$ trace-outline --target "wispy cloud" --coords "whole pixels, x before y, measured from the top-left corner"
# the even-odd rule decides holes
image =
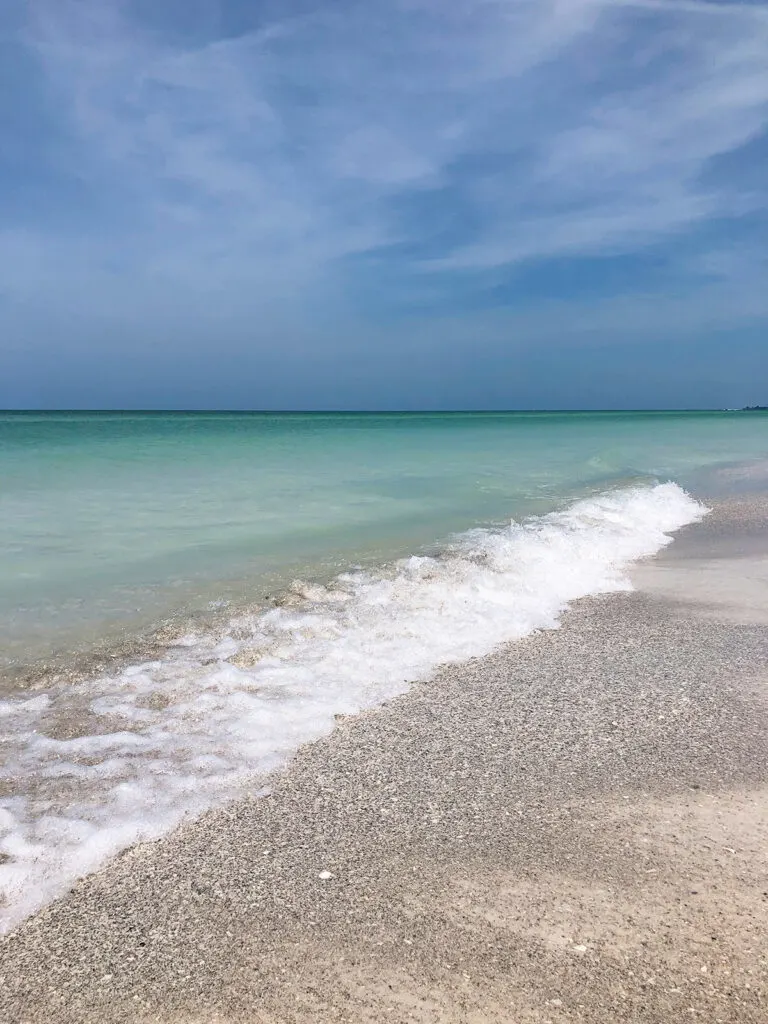
[[[190,39],[179,25],[142,22],[123,0],[31,0],[17,43],[34,58],[60,130],[45,154],[50,175],[80,188],[80,215],[53,225],[30,205],[25,221],[0,237],[0,258],[7,289],[20,297],[42,289],[121,309],[138,294],[149,306],[172,294],[216,295],[242,307],[280,309],[301,293],[340,303],[357,289],[359,261],[397,261],[397,274],[435,278],[435,296],[464,273],[476,280],[535,261],[640,251],[716,223],[743,219],[768,208],[768,186],[747,185],[717,162],[760,137],[768,125],[768,21],[761,7],[704,0],[418,0],[286,7],[278,20],[258,22],[242,7],[236,33]]]
[[[557,73],[557,90],[576,90],[578,104],[567,98],[543,130],[529,133],[527,174],[515,181],[505,168],[475,200],[488,214],[478,237],[440,260],[441,267],[493,266],[549,256],[631,251],[714,218],[739,216],[768,204],[768,188],[746,194],[737,181],[708,173],[717,157],[732,152],[764,132],[768,121],[768,21],[748,8],[721,8],[716,20],[709,9],[703,18],[697,4],[663,9],[658,5],[628,3],[605,8],[587,43],[566,56]]]

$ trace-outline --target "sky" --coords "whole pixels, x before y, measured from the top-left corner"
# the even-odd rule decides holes
[[[768,3],[703,0],[4,0],[0,6],[0,408],[338,408],[343,409],[736,407],[768,401]]]

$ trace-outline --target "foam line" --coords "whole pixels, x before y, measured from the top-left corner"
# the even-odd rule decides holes
[[[263,774],[283,764],[299,745],[331,731],[335,714],[351,714],[403,692],[412,681],[429,677],[440,664],[467,660],[540,629],[555,628],[567,604],[586,595],[630,589],[626,567],[664,547],[674,530],[703,516],[707,511],[673,482],[603,494],[549,515],[497,529],[475,529],[454,539],[438,557],[412,557],[375,571],[341,575],[329,586],[296,583],[282,607],[233,616],[220,632],[189,635],[167,648],[163,658],[74,685],[0,703],[0,739],[7,754],[4,774],[13,781],[17,795],[0,800],[0,913],[7,930],[127,846],[172,830],[182,819],[251,789]]]

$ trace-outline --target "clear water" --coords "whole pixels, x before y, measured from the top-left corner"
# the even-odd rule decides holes
[[[7,678],[0,692],[0,930],[8,929],[125,847],[167,831],[187,816],[255,789],[302,744],[332,730],[336,716],[379,704],[443,666],[487,653],[536,629],[553,629],[573,599],[629,588],[626,568],[669,543],[676,530],[707,512],[680,484],[700,494],[767,484],[768,416],[730,414],[587,414],[351,416],[257,415],[13,415],[0,420],[1,544],[0,619]],[[133,653],[95,665],[79,657],[90,642],[134,631]],[[163,615],[176,626],[151,639],[134,632]],[[54,666],[19,676],[18,667],[58,649]]]
[[[113,633],[135,630],[176,613],[200,611],[217,602],[251,600],[283,588],[294,576],[328,576],[356,563],[367,564],[421,550],[455,532],[483,523],[548,511],[591,492],[630,481],[673,478],[687,485],[704,467],[761,457],[768,452],[768,418],[759,415],[718,413],[350,414],[183,414],[6,413],[0,421],[0,670],[78,648]]]

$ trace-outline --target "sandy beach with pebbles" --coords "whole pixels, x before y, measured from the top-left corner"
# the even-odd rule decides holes
[[[285,772],[270,780],[270,796],[243,799],[126,853],[15,930],[0,943],[0,1019],[9,1024],[112,1022],[299,1024],[311,1022],[535,1022],[539,1024],[695,1021],[763,1024],[768,1010],[768,501],[756,499],[720,503],[703,523],[684,529],[669,549],[634,572],[635,592],[578,601],[561,625],[441,674],[378,709],[342,720],[333,735],[302,749]]]

